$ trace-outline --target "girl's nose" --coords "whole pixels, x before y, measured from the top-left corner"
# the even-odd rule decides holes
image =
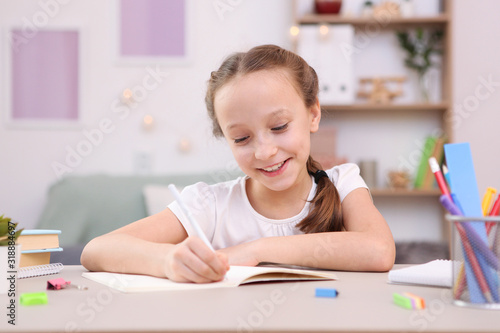
[[[268,159],[276,154],[278,150],[277,146],[275,145],[273,141],[268,138],[264,138],[259,140],[258,141],[255,148],[255,158],[260,160],[264,160]]]

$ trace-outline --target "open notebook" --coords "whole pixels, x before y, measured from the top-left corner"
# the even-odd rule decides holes
[[[337,280],[336,276],[331,272],[283,268],[281,267],[261,267],[231,266],[223,281],[203,284],[187,283],[177,283],[164,278],[158,278],[150,276],[129,274],[124,274],[101,272],[85,272],[81,275],[86,278],[126,293],[153,291],[206,289],[228,287],[236,287],[245,284],[256,282],[286,281],[309,280]]]
[[[452,287],[452,260],[447,260],[437,259],[424,264],[421,264],[399,269],[391,270],[388,275],[388,283],[399,284],[408,284],[423,285],[443,287]]]

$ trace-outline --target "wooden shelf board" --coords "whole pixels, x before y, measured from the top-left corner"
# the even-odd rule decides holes
[[[347,105],[321,105],[322,109],[329,111],[363,111],[367,110],[380,111],[400,111],[411,110],[422,111],[431,110],[445,111],[449,108],[449,104],[446,102],[439,103],[427,103],[405,104],[372,104],[368,103],[364,104],[358,103]]]
[[[350,24],[356,26],[371,25],[378,25],[382,28],[387,27],[391,27],[397,25],[411,26],[416,25],[433,25],[431,24],[442,25],[449,22],[449,16],[446,14],[442,14],[430,17],[418,17],[404,18],[398,17],[387,20],[377,20],[374,18],[346,17],[337,15],[330,15],[326,14],[322,15],[316,14],[307,14],[297,20],[297,24]]]
[[[403,189],[381,188],[370,189],[372,196],[377,197],[392,197],[396,196],[403,197],[437,197],[441,195],[439,189],[431,189],[427,190],[421,189]]]

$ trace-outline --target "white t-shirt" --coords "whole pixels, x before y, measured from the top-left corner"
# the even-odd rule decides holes
[[[305,205],[301,212],[295,216],[286,219],[278,220],[267,218],[258,213],[251,205],[246,194],[245,186],[247,177],[240,177],[234,180],[211,185],[201,182],[185,187],[181,194],[182,199],[216,250],[244,243],[264,237],[281,236],[304,234],[295,226],[309,213],[310,203],[316,191],[316,185],[314,181]],[[368,188],[360,175],[358,166],[351,163],[346,163],[325,171],[337,188],[341,201],[353,190],[359,188]],[[180,221],[189,235],[195,235],[188,221],[175,200],[168,206]]]

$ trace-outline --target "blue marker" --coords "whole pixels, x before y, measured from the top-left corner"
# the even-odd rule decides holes
[[[315,292],[315,296],[318,297],[336,298],[338,295],[339,294],[337,290],[332,288],[316,288]]]

